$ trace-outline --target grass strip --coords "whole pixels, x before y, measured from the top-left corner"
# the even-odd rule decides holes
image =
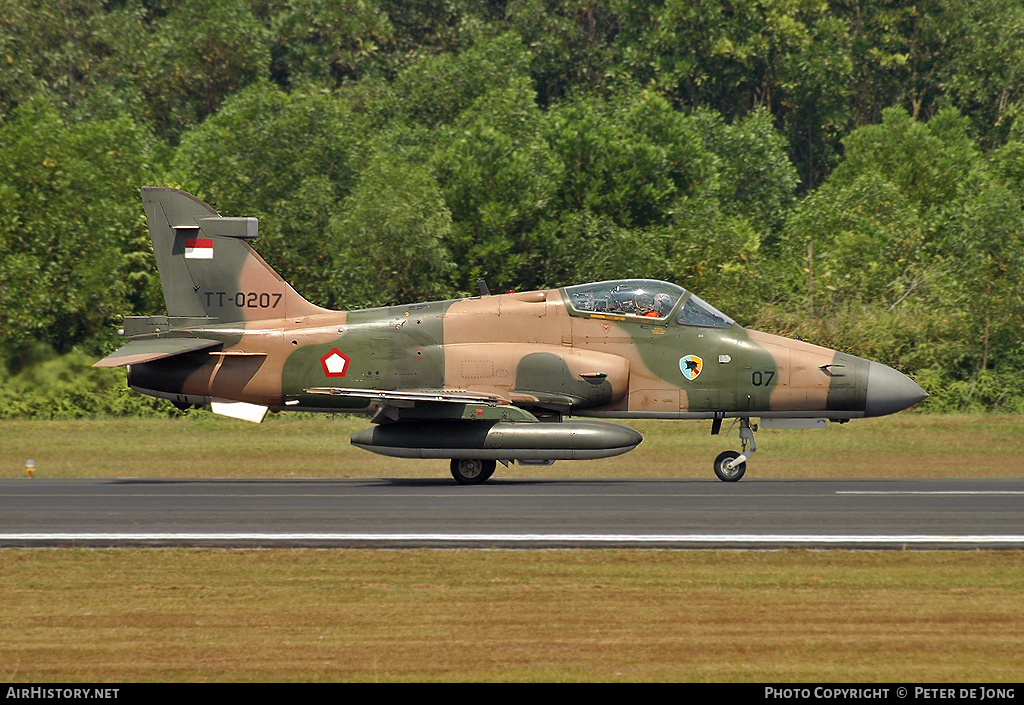
[[[1017,682],[1024,666],[1024,566],[1019,552],[609,551],[445,551],[152,549],[52,550],[8,549],[0,551],[0,681],[606,681]]]
[[[7,477],[25,476],[25,461],[35,460],[37,477],[448,477],[448,461],[401,460],[368,453],[350,446],[349,435],[369,424],[365,418],[298,415],[272,419],[261,425],[208,416],[202,418],[0,422],[0,474]],[[859,420],[818,430],[769,430],[758,432],[758,453],[748,464],[748,477],[808,478],[895,477],[1018,477],[1024,475],[1024,417],[1017,415],[934,415],[906,413],[880,419]],[[722,436],[709,435],[710,422],[686,421],[646,421],[632,423],[646,438],[634,452],[614,458],[581,462],[559,462],[550,467],[518,466],[497,469],[500,477],[710,477],[713,458],[722,450],[739,447],[737,431],[725,422]]]

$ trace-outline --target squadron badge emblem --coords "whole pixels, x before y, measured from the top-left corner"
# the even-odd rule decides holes
[[[687,355],[679,360],[679,364],[680,370],[684,377],[689,381],[695,380],[699,375],[703,367],[703,361],[699,356],[693,355]]]

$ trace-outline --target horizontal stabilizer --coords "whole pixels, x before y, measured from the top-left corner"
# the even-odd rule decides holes
[[[115,367],[133,364],[140,364],[185,353],[221,345],[221,341],[197,338],[162,338],[158,339],[134,340],[128,343],[93,365],[95,367]]]

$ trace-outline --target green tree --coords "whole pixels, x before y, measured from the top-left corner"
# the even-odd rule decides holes
[[[41,94],[51,96],[65,113],[87,117],[114,118],[121,111],[129,109],[136,113],[142,113],[141,94],[130,71],[125,70],[126,58],[144,44],[148,31],[145,8],[136,0],[107,4],[94,0],[0,0],[0,115]]]
[[[290,198],[305,179],[315,175],[324,176],[334,185],[336,197],[342,197],[355,181],[353,155],[365,137],[361,118],[350,107],[344,92],[321,91],[312,87],[286,92],[267,81],[260,81],[238,92],[213,116],[185,135],[174,156],[174,176],[189,188],[200,192],[219,208],[238,214],[269,211],[274,203]]]
[[[780,89],[773,114],[788,139],[791,161],[798,168],[801,188],[808,193],[821,182],[840,160],[840,141],[856,123],[852,110],[854,66],[852,48],[855,42],[849,24],[830,12],[821,12],[813,23],[808,24],[809,40],[799,51],[788,51],[779,58],[778,78]]]
[[[716,159],[706,148],[695,124],[654,92],[646,90],[624,96],[615,101],[592,97],[581,98],[554,106],[548,112],[544,129],[551,148],[566,167],[560,197],[563,209],[569,211],[588,211],[604,216],[625,227],[641,227],[667,222],[682,200],[704,197],[713,186]]]
[[[506,11],[508,25],[523,38],[524,43],[530,48],[530,71],[538,96],[538,104],[544,106],[568,98],[571,94],[588,93],[603,89],[608,84],[612,60],[611,44],[619,27],[619,19],[611,0],[515,0],[508,4]]]
[[[160,135],[173,142],[178,139],[182,131],[216,112],[232,93],[269,75],[271,37],[267,29],[253,14],[249,3],[244,0],[184,0],[165,15],[154,19],[149,34],[142,38],[125,54],[124,70],[130,72],[141,87],[148,107],[147,118]]]
[[[979,169],[969,181],[970,197],[960,200],[944,224],[944,244],[957,284],[955,299],[966,322],[965,349],[971,352],[968,363],[972,367],[965,372],[977,372],[998,366],[1020,367],[1024,354],[1020,344],[1021,322],[1024,318],[1024,202],[1000,179],[991,175],[987,170]]]
[[[743,216],[766,235],[780,228],[787,214],[796,202],[797,173],[787,154],[785,138],[775,127],[771,116],[766,109],[758,109],[731,124],[726,124],[720,115],[707,110],[699,111],[695,117],[707,149],[718,157],[717,170],[717,196],[725,213]]]
[[[784,274],[792,290],[805,293],[808,308],[813,312],[833,311],[851,302],[893,306],[934,278],[926,245],[929,228],[917,204],[877,171],[866,171],[847,183],[834,178],[802,202],[788,218],[781,257],[788,264]]]
[[[426,55],[405,69],[393,82],[393,113],[403,123],[412,122],[433,128],[450,123],[484,93],[505,86],[520,78],[529,76],[529,53],[518,35],[512,31],[491,39],[484,39],[459,54]]]
[[[1005,137],[1009,126],[1024,108],[1024,6],[1014,0],[944,0],[939,4],[943,11],[941,16],[949,25],[945,32],[952,44],[946,50],[938,74],[944,91],[963,114],[971,117],[975,127],[988,144],[997,144]]]
[[[840,184],[850,183],[864,173],[871,171],[882,175],[922,210],[941,209],[961,195],[968,176],[980,161],[981,153],[969,132],[969,121],[953,109],[943,110],[926,123],[913,119],[902,107],[884,110],[881,124],[865,126],[851,133],[843,142],[845,149],[844,161],[834,172],[832,180]]]
[[[409,163],[396,153],[375,153],[361,174],[357,185],[343,203],[340,213],[332,219],[328,233],[332,263],[332,284],[337,292],[338,305],[353,308],[449,298],[452,293],[451,275],[454,267],[446,245],[452,233],[452,219],[438,185],[426,168]]]
[[[62,353],[81,343],[93,347],[113,335],[115,322],[125,312],[153,313],[163,299],[152,271],[151,250],[144,222],[140,216],[139,185],[151,180],[161,152],[150,134],[127,117],[83,124],[66,124],[51,101],[39,99],[21,104],[6,123],[0,125],[0,294],[0,327],[3,353],[19,367],[31,341],[42,341]]]
[[[339,3],[328,0],[282,0],[271,4],[269,21],[274,39],[272,71],[275,81],[285,87],[309,81],[338,87],[345,80],[358,80],[366,70],[374,65],[376,56],[382,47],[392,43],[393,28],[387,15],[378,3],[366,0],[355,3]]]
[[[615,39],[622,65],[641,83],[653,82],[681,105],[711,107],[729,118],[741,115],[756,107],[774,108],[778,98],[782,57],[801,52],[810,46],[813,36],[810,28],[827,7],[819,0],[667,0],[662,3],[637,3],[624,0],[617,11],[622,20],[622,29]]]
[[[554,205],[561,176],[562,165],[540,134],[542,116],[535,102],[535,95],[526,78],[519,78],[512,85],[487,92],[466,109],[450,130],[442,131],[444,138],[433,159],[434,170],[453,220],[451,247],[453,256],[460,264],[460,287],[472,291],[477,280],[486,278],[494,284],[520,286],[529,269],[537,264],[536,242],[530,238],[532,231]]]
[[[990,159],[993,170],[1007,187],[1014,191],[1017,197],[1024,198],[1024,118],[1013,121],[1007,142],[999,148],[990,153]]]

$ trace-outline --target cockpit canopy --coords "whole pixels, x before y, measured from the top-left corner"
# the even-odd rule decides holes
[[[677,323],[685,325],[721,328],[727,328],[733,325],[735,321],[704,301],[695,294],[691,294],[676,317]]]
[[[735,322],[693,294],[674,284],[655,280],[631,279],[609,281],[566,287],[564,291],[573,310],[581,314],[606,314],[631,318],[642,318],[663,321],[670,316],[681,300],[685,300],[676,317],[676,322],[683,325],[726,328]]]
[[[611,314],[663,318],[669,315],[681,297],[687,293],[683,288],[673,284],[652,280],[617,280],[567,287],[565,290],[574,309],[581,312],[606,313]]]

